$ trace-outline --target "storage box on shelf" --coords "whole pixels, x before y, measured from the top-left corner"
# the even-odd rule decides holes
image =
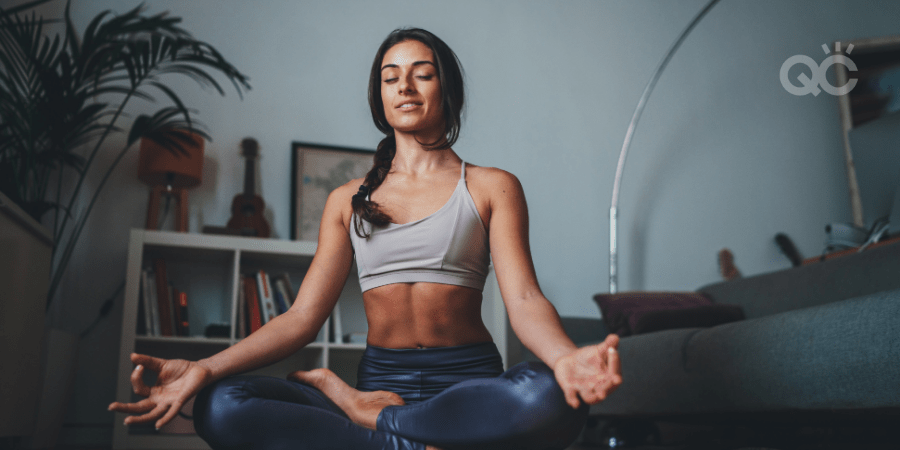
[[[129,246],[117,392],[116,401],[135,401],[140,398],[132,393],[130,377],[133,367],[129,355],[134,352],[165,358],[201,359],[239,342],[239,297],[242,276],[257,273],[261,270],[274,275],[287,273],[296,294],[315,253],[316,243],[309,242],[181,233],[135,229],[132,233]],[[338,302],[339,313],[326,321],[316,341],[290,357],[252,373],[281,377],[293,371],[325,367],[332,370],[351,385],[356,384],[356,368],[365,347],[365,342],[346,343],[341,339],[328,340],[330,330],[340,330],[341,335],[363,335],[367,330],[361,291],[354,266]],[[146,267],[152,267],[157,260],[165,260],[167,281],[175,288],[187,295],[188,336],[159,336],[145,330],[143,317],[141,272]],[[122,423],[125,414],[117,413],[114,422],[114,449],[204,449],[209,447],[194,434],[168,434],[156,432],[150,425],[125,427]],[[483,318],[501,353],[506,361],[507,319],[492,270],[484,291]],[[228,337],[205,337],[205,329],[212,324],[226,325]],[[331,321],[338,316],[340,323],[332,326]],[[148,384],[154,381],[151,373],[146,380]]]

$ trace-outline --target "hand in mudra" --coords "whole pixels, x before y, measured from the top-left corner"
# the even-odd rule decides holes
[[[134,393],[147,398],[135,403],[125,403],[115,402],[109,405],[109,410],[131,414],[124,421],[125,425],[156,420],[155,427],[158,429],[171,420],[188,400],[198,393],[211,379],[209,371],[193,361],[181,360],[169,360],[138,354],[131,354],[131,361],[137,365],[130,376]],[[157,381],[153,387],[147,387],[142,378],[145,368],[158,373]]]
[[[560,358],[554,368],[555,378],[564,392],[567,403],[575,409],[579,406],[580,400],[590,405],[598,403],[603,400],[620,385],[622,380],[619,357],[616,349],[619,341],[618,335],[611,334],[602,343],[577,349],[571,353]]]

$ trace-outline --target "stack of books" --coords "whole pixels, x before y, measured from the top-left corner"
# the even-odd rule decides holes
[[[190,330],[188,312],[188,298],[186,293],[176,288],[167,280],[166,265],[164,259],[155,259],[152,265],[141,270],[141,292],[138,319],[138,334],[150,336],[190,336]]]
[[[238,306],[237,337],[242,338],[255,331],[278,315],[284,313],[292,306],[296,293],[293,289],[289,275],[285,273],[271,277],[263,269],[254,273],[242,275],[241,288],[238,293]]]
[[[137,333],[146,336],[191,336],[191,331],[188,310],[188,295],[171,284],[167,276],[165,259],[156,259],[141,271],[141,289]],[[242,338],[255,331],[278,315],[287,311],[293,303],[296,293],[293,289],[289,275],[286,272],[271,278],[263,269],[255,272],[242,275],[239,285],[238,300],[238,315],[236,337]],[[229,324],[215,324],[214,335],[209,335],[211,326],[206,330],[207,337],[227,337],[231,334]],[[194,335],[203,335],[205,330],[194,330]]]

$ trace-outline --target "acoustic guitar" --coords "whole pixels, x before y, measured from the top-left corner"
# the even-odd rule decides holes
[[[255,194],[255,161],[259,153],[257,140],[250,138],[246,138],[241,141],[242,155],[245,159],[245,176],[243,193],[235,196],[233,200],[231,209],[232,215],[227,223],[226,228],[233,230],[244,236],[252,236],[266,238],[270,236],[270,227],[263,215],[265,204],[261,196]]]

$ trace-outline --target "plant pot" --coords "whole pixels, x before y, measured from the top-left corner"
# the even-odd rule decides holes
[[[41,368],[41,345],[44,332],[45,308],[48,289],[52,247],[50,233],[0,192],[0,279],[0,359],[4,364],[0,372],[0,436],[26,436],[32,433],[40,390]]]
[[[44,338],[42,386],[33,433],[23,443],[25,448],[38,449],[49,449],[56,448],[56,443],[60,433],[69,402],[72,396],[77,366],[78,345],[80,340],[78,335],[70,332],[52,328],[48,328]]]

